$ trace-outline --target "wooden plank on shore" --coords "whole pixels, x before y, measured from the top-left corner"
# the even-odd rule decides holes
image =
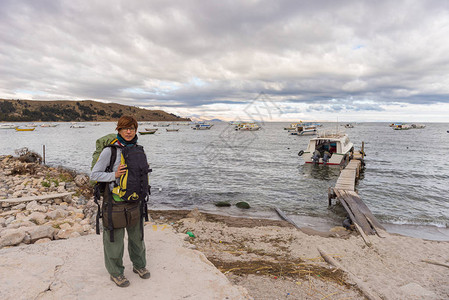
[[[19,203],[35,201],[48,200],[48,199],[63,198],[69,196],[70,196],[75,193],[73,192],[64,192],[66,193],[46,194],[48,195],[32,196],[26,197],[14,198],[0,199],[0,203]]]
[[[318,248],[317,250],[318,250],[320,254],[326,262],[338,269],[342,270],[348,276],[350,280],[356,284],[357,286],[362,292],[365,297],[370,300],[381,300],[381,298],[368,287],[365,282],[356,277],[356,276],[343,267],[343,265],[325,253],[322,249]]]
[[[352,195],[355,202],[356,202],[359,209],[365,216],[375,229],[379,228],[385,231],[386,230],[380,223],[372,213],[370,210],[363,201],[362,201],[357,193],[349,191],[346,193]]]
[[[294,221],[287,217],[283,211],[276,207],[274,208],[277,213],[278,213],[281,218],[295,226],[297,229],[301,229],[300,228]]]
[[[357,203],[353,200],[351,195],[349,195],[343,190],[335,190],[337,198],[343,206],[354,224],[358,224],[361,228],[366,234],[375,234],[364,214],[358,209]]]
[[[364,213],[360,211],[360,209],[358,203],[355,198],[359,198],[358,195],[356,197],[345,192],[345,194],[344,198],[346,202],[350,207],[353,213],[358,221],[358,223],[367,234],[375,234],[375,233],[371,227]]]

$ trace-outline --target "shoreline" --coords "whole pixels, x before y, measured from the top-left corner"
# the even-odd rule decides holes
[[[432,241],[449,241],[449,228],[445,227],[439,227],[432,225],[395,224],[387,223],[380,223],[386,228],[389,233]],[[270,211],[263,211],[243,210],[235,208],[217,208],[216,210],[210,209],[201,209],[201,212],[232,217],[249,218],[273,220],[282,220],[274,210]],[[325,218],[300,215],[287,214],[287,216],[295,222],[300,228],[309,228],[315,231],[325,233],[330,231],[336,227],[342,227],[341,222],[339,223]],[[179,209],[166,206],[156,207],[151,206],[151,196],[150,201],[149,210],[164,211],[178,211],[193,210],[182,208]]]

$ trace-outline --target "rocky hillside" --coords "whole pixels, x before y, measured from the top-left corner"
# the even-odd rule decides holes
[[[189,120],[161,110],[152,110],[144,109],[132,106],[128,106],[115,103],[105,103],[88,100],[82,101],[48,101],[14,100],[8,100],[0,99],[0,121],[12,122],[29,121],[38,121],[51,122],[62,121],[66,122],[79,121],[116,121],[121,115],[132,115],[139,121],[191,121]]]

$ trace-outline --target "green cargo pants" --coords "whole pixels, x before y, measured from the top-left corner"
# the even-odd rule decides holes
[[[110,275],[115,276],[122,275],[124,272],[123,260],[124,250],[124,244],[125,228],[118,229],[114,229],[114,242],[110,242],[110,237],[108,229],[103,229],[103,240],[105,264],[106,268]],[[140,221],[136,225],[127,227],[126,228],[128,236],[128,250],[130,258],[134,268],[138,269],[146,267],[146,250],[144,240],[141,239],[141,234]]]

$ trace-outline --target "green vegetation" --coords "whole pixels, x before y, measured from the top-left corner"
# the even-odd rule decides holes
[[[132,106],[128,106],[115,103],[105,103],[88,100],[82,101],[62,101],[64,100],[52,101],[24,100],[8,100],[0,99],[0,122],[34,122],[38,121],[47,122],[63,122],[104,121],[115,121],[123,115],[132,115],[137,119],[143,121],[190,121],[190,119],[184,119],[178,116],[158,110],[152,110],[144,109]]]
[[[49,181],[42,181],[42,183],[41,183],[43,187],[49,188],[51,185]]]

